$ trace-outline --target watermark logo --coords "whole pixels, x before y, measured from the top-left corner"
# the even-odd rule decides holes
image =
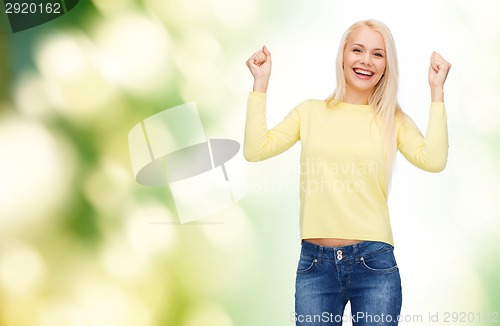
[[[285,164],[269,171],[263,171],[264,175],[259,181],[251,180],[250,187],[252,192],[277,193],[281,193],[285,192],[290,193],[300,192],[308,196],[313,196],[326,193],[360,194],[367,192],[368,183],[377,180],[380,182],[385,179],[385,167],[380,168],[380,162],[374,161],[360,161],[354,158],[332,160],[318,159],[314,157],[307,157],[300,161],[300,167]]]
[[[131,130],[128,137],[130,154],[132,166],[137,182],[147,186],[158,186],[169,187],[173,197],[180,222],[187,223],[204,218],[233,205],[247,193],[245,175],[242,170],[242,162],[235,157],[240,148],[240,143],[230,139],[207,139],[195,103],[191,102],[168,109],[154,115],[135,125]]]
[[[8,18],[13,33],[29,29],[48,22],[64,15],[71,10],[78,4],[80,0],[33,0],[29,1],[23,0],[3,0],[4,4],[4,11]]]
[[[379,176],[379,163],[374,161],[364,162],[360,162],[353,159],[341,161],[335,161],[331,162],[323,161],[308,158],[301,163],[301,175],[303,178],[303,182],[301,182],[301,190],[310,195],[321,193],[362,193],[366,191],[366,179]]]

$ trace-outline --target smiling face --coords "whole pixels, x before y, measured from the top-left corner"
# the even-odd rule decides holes
[[[345,101],[354,104],[368,104],[368,98],[373,92],[377,84],[383,76],[386,68],[386,53],[384,39],[380,33],[367,27],[359,27],[353,31],[347,41],[343,55],[343,68],[347,88]]]

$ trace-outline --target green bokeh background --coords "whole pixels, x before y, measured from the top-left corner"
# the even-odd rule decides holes
[[[395,37],[401,68],[400,100],[403,108],[424,131],[427,121],[429,94],[426,78],[428,59],[434,49],[454,65],[446,85],[446,103],[449,117],[450,151],[448,167],[442,174],[426,174],[399,158],[389,202],[404,290],[403,316],[421,316],[423,322],[403,322],[409,325],[444,325],[446,314],[473,312],[476,317],[466,324],[494,324],[486,320],[493,312],[500,313],[499,261],[500,199],[499,149],[500,139],[500,24],[497,20],[500,6],[497,1],[421,1],[411,4],[395,1],[357,1],[129,0],[86,0],[59,19],[13,35],[3,13],[0,29],[0,326],[97,326],[292,325],[294,276],[299,249],[298,210],[298,145],[280,156],[261,163],[245,163],[249,192],[237,205],[210,218],[218,223],[182,225],[168,222],[176,219],[174,206],[167,189],[144,187],[135,182],[128,151],[127,134],[135,124],[162,110],[188,102],[196,102],[208,138],[230,138],[242,143],[246,100],[252,81],[244,61],[265,43],[273,54],[273,73],[269,93],[268,125],[276,124],[293,106],[307,98],[326,98],[334,87],[334,60],[340,36],[349,25],[358,19],[377,18],[388,24]],[[429,314],[440,316],[437,322],[429,322]],[[234,159],[244,161],[240,152]]]

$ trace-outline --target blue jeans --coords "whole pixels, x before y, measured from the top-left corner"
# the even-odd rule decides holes
[[[303,241],[296,276],[295,303],[295,312],[294,319],[297,326],[341,325],[348,318],[352,320],[353,326],[397,325],[402,303],[401,281],[392,246],[382,242],[367,241],[340,247],[330,247],[318,245]],[[346,318],[343,317],[344,308],[349,300],[351,305],[351,315]]]

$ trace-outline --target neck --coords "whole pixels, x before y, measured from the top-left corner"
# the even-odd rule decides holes
[[[346,91],[346,95],[344,98],[343,102],[359,105],[367,105],[369,100],[369,98],[372,92],[370,91],[363,92],[350,90],[348,87]]]

